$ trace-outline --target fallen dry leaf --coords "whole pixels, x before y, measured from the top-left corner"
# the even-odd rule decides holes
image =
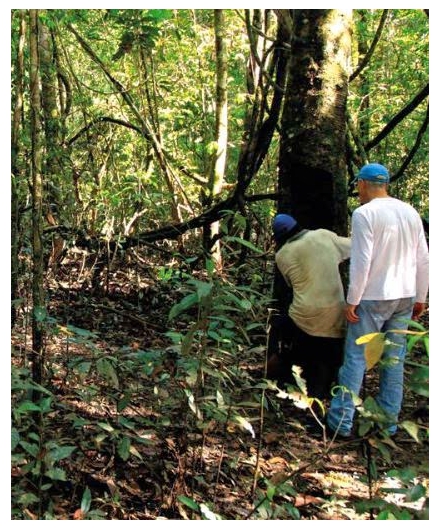
[[[299,507],[304,506],[310,504],[319,504],[325,501],[324,500],[324,499],[316,497],[309,495],[303,495],[299,494],[295,499],[295,507]]]

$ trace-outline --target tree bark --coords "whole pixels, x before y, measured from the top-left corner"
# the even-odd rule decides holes
[[[31,142],[32,198],[32,232],[33,266],[32,291],[33,297],[32,340],[32,375],[35,382],[41,385],[44,351],[44,323],[45,309],[43,283],[43,244],[42,235],[43,231],[42,210],[43,183],[42,172],[42,127],[40,118],[41,103],[38,43],[38,10],[33,9],[29,10],[30,19],[30,90],[31,134],[32,138]]]
[[[351,48],[351,39],[350,35],[351,15],[338,10],[295,10],[294,15],[294,30],[291,42],[292,50],[282,122],[279,164],[279,186],[281,197],[278,206],[279,211],[293,214],[303,226],[310,228],[328,228],[342,235],[347,233],[347,196],[345,155],[346,149],[346,104],[348,88],[348,67]]]
[[[13,96],[13,102],[14,108],[12,121],[11,140],[11,328],[15,325],[17,314],[16,307],[14,301],[18,296],[19,254],[20,243],[19,243],[20,221],[20,203],[18,190],[21,179],[21,171],[19,166],[20,150],[20,139],[19,139],[23,109],[24,75],[24,54],[26,23],[24,10],[21,10],[19,14],[20,18],[17,57],[16,63],[15,88]]]
[[[223,185],[227,155],[228,125],[228,108],[227,85],[228,68],[227,65],[227,46],[225,36],[225,22],[224,11],[221,9],[214,9],[214,24],[216,56],[216,121],[215,138],[216,150],[214,154],[212,166],[209,181],[209,204],[220,194]],[[210,248],[208,249],[215,264],[217,272],[221,272],[222,264],[220,242],[217,238],[219,231],[219,220],[206,227],[209,235],[208,239]],[[211,241],[215,241],[213,245]]]
[[[327,228],[341,235],[347,234],[347,210],[346,125],[346,105],[348,89],[348,69],[351,50],[351,38],[350,33],[351,15],[337,10],[295,10],[293,17],[293,32],[291,43],[292,48],[282,120],[279,163],[279,191],[278,212],[292,214],[304,228]],[[279,310],[286,311],[293,295],[276,269],[274,287],[274,296]]]

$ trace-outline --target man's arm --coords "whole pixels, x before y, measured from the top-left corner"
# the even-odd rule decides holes
[[[347,296],[347,304],[357,306],[359,303],[365,290],[370,269],[371,263],[371,258],[373,250],[373,236],[370,224],[363,214],[356,210],[354,210],[352,218],[351,256],[350,263],[350,278]]]

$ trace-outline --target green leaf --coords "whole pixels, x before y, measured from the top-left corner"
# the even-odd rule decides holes
[[[180,502],[196,512],[200,512],[200,508],[198,504],[192,499],[183,495],[179,495],[177,498]]]
[[[129,438],[125,435],[120,441],[118,444],[117,449],[119,455],[122,459],[123,461],[127,461],[129,457],[130,453],[131,442]]]
[[[55,462],[67,458],[76,450],[76,446],[58,446],[60,447],[56,447],[50,451],[49,456],[50,461]]]
[[[111,362],[106,358],[102,358],[97,360],[96,364],[97,368],[99,374],[104,377],[107,381],[112,383],[117,390],[119,387],[119,381],[115,370]]]
[[[40,500],[37,496],[32,493],[26,493],[22,495],[18,499],[17,503],[21,505],[26,507],[27,506],[31,505],[31,504],[39,502]]]
[[[92,498],[90,490],[87,486],[83,494],[81,502],[81,511],[86,515],[89,511],[91,506],[91,502]]]
[[[183,312],[187,310],[199,302],[198,293],[191,293],[183,298],[180,302],[176,304],[171,308],[168,318],[170,321]]]
[[[22,441],[19,442],[22,447],[30,454],[36,459],[39,453],[39,445],[33,444],[27,442],[22,440]]]
[[[104,430],[108,432],[113,432],[115,430],[110,424],[103,422],[97,422],[98,426],[100,427]]]
[[[61,329],[65,329],[72,334],[85,338],[98,338],[98,336],[96,333],[86,329],[76,327],[72,325],[68,325],[64,328],[60,326],[59,326]]]
[[[33,314],[36,321],[41,323],[42,322],[47,318],[48,314],[46,308],[41,306],[35,306],[34,309]]]
[[[429,337],[424,337],[423,339],[425,350],[428,356],[429,356]]]
[[[130,402],[131,400],[131,393],[129,392],[121,398],[117,403],[117,411],[120,412],[124,410]]]
[[[14,410],[19,413],[22,413],[32,411],[39,411],[41,410],[39,406],[30,401],[23,401],[18,407],[18,408]]]
[[[277,490],[275,486],[273,485],[269,485],[266,492],[266,496],[271,502],[273,499],[274,495],[275,495]]]
[[[415,502],[422,498],[426,496],[426,488],[421,484],[417,484],[411,488],[410,489],[406,494],[404,499],[408,502]]]
[[[20,441],[20,435],[17,429],[13,428],[12,427],[11,434],[11,449],[12,451],[16,448]]]
[[[198,301],[201,301],[208,297],[211,293],[213,288],[213,284],[208,282],[198,281],[200,280],[194,280],[193,282],[197,289],[197,293]]]
[[[53,480],[67,481],[65,470],[59,468],[54,467],[46,471],[45,475]]]
[[[406,430],[411,437],[417,442],[420,443],[420,440],[418,436],[419,430],[419,426],[415,423],[407,420],[402,422],[399,425]]]
[[[263,250],[260,249],[247,240],[238,237],[230,236],[226,236],[225,241],[235,242],[240,244],[252,250],[257,253],[262,254],[263,254]]]

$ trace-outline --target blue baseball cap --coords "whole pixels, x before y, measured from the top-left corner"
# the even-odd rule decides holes
[[[291,216],[286,214],[277,214],[274,219],[272,226],[275,240],[278,241],[282,239],[282,237],[295,227],[297,225],[297,221]]]
[[[389,183],[390,179],[389,173],[387,169],[383,165],[376,163],[371,163],[363,166],[357,176],[357,180],[367,180],[372,182],[383,183]]]

